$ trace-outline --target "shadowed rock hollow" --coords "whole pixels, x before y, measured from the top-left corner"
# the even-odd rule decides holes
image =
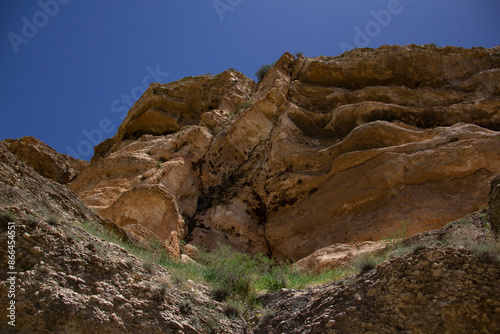
[[[154,231],[163,239],[172,238],[171,233],[193,245],[213,248],[219,241],[243,252],[268,254],[279,260],[299,260],[319,249],[337,243],[379,240],[400,230],[402,221],[409,221],[409,233],[413,234],[440,227],[487,204],[489,184],[500,171],[500,49],[410,46],[354,50],[337,57],[297,58],[286,52],[258,84],[236,71],[227,71],[215,76],[191,77],[167,84],[152,84],[131,109],[116,135],[97,146],[91,163],[70,185],[88,207],[121,226],[140,224]],[[140,201],[126,201],[129,192],[140,192],[145,199],[150,191],[160,211],[154,213]],[[139,216],[149,217],[140,222]]]

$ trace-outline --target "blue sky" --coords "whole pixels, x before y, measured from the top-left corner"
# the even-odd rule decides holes
[[[0,139],[35,136],[61,152],[89,160],[92,154],[90,147],[95,142],[113,135],[120,124],[124,111],[151,81],[172,82],[184,77],[220,72],[232,66],[255,80],[254,73],[262,65],[276,60],[285,52],[302,52],[307,56],[334,56],[342,53],[342,46],[361,46],[376,47],[386,44],[427,44],[492,47],[500,44],[500,0],[323,0],[308,1],[288,0],[46,0],[34,1],[4,0],[0,6],[0,76]]]

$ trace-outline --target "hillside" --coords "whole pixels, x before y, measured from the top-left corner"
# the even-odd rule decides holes
[[[15,240],[15,286],[7,280],[12,274],[2,271],[0,289],[1,305],[10,305],[9,289],[15,289],[17,327],[1,322],[0,332],[11,333],[446,333],[494,333],[500,331],[500,250],[498,239],[500,225],[500,47],[470,49],[411,45],[352,50],[336,57],[297,58],[286,52],[257,83],[232,68],[219,74],[185,78],[176,82],[152,84],[131,109],[115,135],[97,146],[91,163],[62,155],[33,137],[0,141],[0,255],[7,260],[10,240]],[[6,320],[9,310],[3,306],[0,316]],[[241,280],[243,287],[231,286]]]

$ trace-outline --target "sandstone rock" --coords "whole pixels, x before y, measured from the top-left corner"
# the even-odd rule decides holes
[[[237,105],[243,101],[251,92],[254,86],[254,82],[242,74],[236,71],[226,71],[216,76],[207,76],[185,78],[173,83],[164,85],[156,83],[151,84],[144,94],[132,107],[117,133],[112,139],[103,144],[107,149],[98,146],[95,151],[99,154],[92,158],[93,162],[112,153],[120,146],[122,141],[133,138],[139,138],[145,134],[156,135],[166,135],[177,131],[186,125],[199,125],[202,114],[216,109],[234,111]]]
[[[224,233],[226,241],[223,242],[224,244],[231,243],[235,249],[241,252],[255,254],[259,253],[268,255],[268,246],[265,239],[263,226],[256,225],[253,220],[250,214],[247,213],[248,207],[245,203],[239,200],[234,200],[231,203],[210,208],[206,211],[204,216],[197,216],[196,219],[204,222],[204,226],[211,228]]]
[[[171,238],[171,233],[176,231],[179,227],[180,234],[184,236],[187,234],[187,228],[182,217],[179,214],[177,205],[174,198],[165,187],[158,185],[141,185],[123,193],[110,207],[100,213],[100,215],[113,221],[119,226],[124,227],[128,225],[141,225],[158,235],[162,241]]]
[[[491,183],[489,198],[490,216],[490,223],[492,228],[495,233],[497,238],[500,232],[500,176],[496,176]]]
[[[306,257],[294,263],[293,266],[296,269],[307,272],[313,272],[320,273],[323,271],[343,266],[349,263],[355,258],[363,255],[364,254],[375,253],[384,251],[387,247],[385,243],[381,242],[371,242],[356,242],[345,244],[335,244],[318,250]]]
[[[33,137],[25,137],[15,140],[7,139],[4,142],[8,145],[8,149],[19,159],[32,168],[41,175],[57,182],[65,184],[73,180],[89,163],[83,160],[75,159],[69,156],[59,153],[41,141]]]
[[[196,172],[197,164],[210,142],[211,136],[204,127],[193,126],[185,129],[171,136],[154,136],[144,135],[141,140],[123,142],[121,147],[114,153],[105,158],[100,159],[87,169],[73,182],[69,186],[78,193],[84,202],[99,213],[103,212],[113,204],[124,192],[142,184],[148,185],[162,185],[174,196],[181,213],[191,216],[196,209],[200,187]]]
[[[396,232],[404,220],[410,223],[409,235],[439,227],[478,209],[488,202],[487,186],[500,171],[499,157],[500,103],[498,92],[500,73],[500,48],[485,49],[439,48],[411,45],[349,51],[338,57],[296,58],[286,52],[258,85],[238,72],[227,71],[217,76],[200,76],[162,85],[154,83],[132,108],[115,136],[98,146],[92,164],[70,184],[86,204],[100,213],[112,206],[122,194],[142,184],[162,184],[173,196],[179,212],[190,221],[190,234],[186,240],[189,244],[211,248],[222,242],[244,252],[270,254],[274,259],[295,261],[331,244],[378,240]]]
[[[93,221],[100,222],[103,220],[91,212],[79,199],[76,194],[62,185],[52,180],[42,176],[26,165],[11,152],[8,144],[4,140],[0,144],[0,209],[15,212],[23,217],[38,217],[38,219],[47,219],[51,216],[66,220],[75,221]]]
[[[270,200],[266,206],[272,210],[268,215],[266,226],[266,238],[270,245],[274,257],[283,258],[290,257],[297,260],[308,255],[314,250],[336,243],[344,243],[352,241],[377,240],[394,233],[401,228],[401,221],[409,220],[411,234],[439,227],[478,209],[488,200],[484,189],[499,168],[500,150],[496,139],[498,133],[473,126],[458,124],[450,128],[414,131],[398,128],[389,140],[391,126],[386,123],[370,123],[368,127],[360,127],[350,135],[359,137],[351,141],[355,145],[365,145],[365,149],[349,149],[347,153],[341,154],[344,145],[351,145],[349,136],[339,144],[323,149],[319,158],[310,157],[309,161],[293,159],[306,153],[307,147],[300,153],[290,153],[293,148],[289,145],[278,150],[276,157],[285,161],[278,161],[281,166],[289,165],[293,172],[282,178],[268,181],[279,181],[278,185],[270,184],[268,189],[275,189],[269,195]],[[413,137],[406,145],[399,145],[393,142]],[[378,126],[385,130],[378,135],[370,135]],[[309,181],[311,173],[316,170],[315,182]],[[370,142],[370,138],[379,138],[380,142]],[[278,152],[288,152],[284,156]],[[375,146],[372,150],[366,146]],[[383,140],[389,141],[381,145]]]
[[[39,174],[19,160],[10,150],[6,142],[2,141],[0,145],[0,210],[13,213],[20,218],[30,221],[51,221],[56,224],[62,224],[66,222],[82,222],[93,223],[103,226],[105,230],[120,236],[126,241],[136,243],[140,241],[110,221],[106,221],[87,208],[73,191],[58,183]],[[29,239],[28,235],[24,236]]]

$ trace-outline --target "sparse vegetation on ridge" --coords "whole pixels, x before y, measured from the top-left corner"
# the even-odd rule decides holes
[[[277,62],[274,62],[270,64],[263,65],[259,68],[255,74],[259,82],[262,81],[265,76],[269,71],[275,64]]]
[[[119,245],[131,253],[145,260],[146,271],[153,270],[153,264],[162,266],[171,272],[174,284],[183,285],[188,279],[193,281],[211,286],[214,299],[227,303],[225,312],[230,316],[241,316],[247,313],[248,309],[256,306],[256,298],[259,292],[275,292],[283,288],[298,289],[337,281],[357,273],[362,274],[372,270],[387,259],[402,256],[409,253],[415,253],[429,247],[448,246],[471,249],[481,260],[500,261],[500,245],[488,231],[489,222],[484,221],[484,229],[479,229],[469,222],[462,220],[455,223],[455,228],[442,241],[418,240],[407,242],[401,237],[407,237],[409,222],[403,222],[402,227],[392,238],[386,241],[388,245],[387,251],[380,253],[364,254],[353,260],[351,264],[318,273],[297,271],[289,265],[278,265],[272,260],[262,255],[253,256],[237,252],[226,246],[220,245],[218,249],[211,252],[202,251],[196,260],[200,263],[182,263],[173,261],[162,247],[161,243],[152,241],[149,248],[142,248],[122,240],[117,236],[92,223],[85,223],[80,226],[89,233]],[[483,214],[480,219],[487,219],[487,215]],[[486,234],[478,239],[481,234]]]
[[[334,270],[328,270],[318,274],[312,272],[308,273],[295,270],[289,265],[278,265],[272,260],[262,255],[252,256],[234,251],[227,246],[221,246],[210,253],[202,251],[197,259],[201,264],[184,263],[173,261],[162,247],[161,243],[150,242],[150,248],[144,248],[122,240],[119,236],[107,231],[102,227],[96,224],[87,222],[80,225],[84,230],[93,235],[116,244],[145,261],[145,269],[151,272],[154,264],[162,266],[171,272],[174,283],[181,285],[189,279],[199,283],[207,284],[212,287],[215,300],[245,305],[249,307],[255,305],[256,297],[258,293],[263,291],[274,292],[284,288],[290,288],[297,289],[337,281],[355,272],[350,268],[338,268]],[[129,267],[134,264],[127,264]]]

